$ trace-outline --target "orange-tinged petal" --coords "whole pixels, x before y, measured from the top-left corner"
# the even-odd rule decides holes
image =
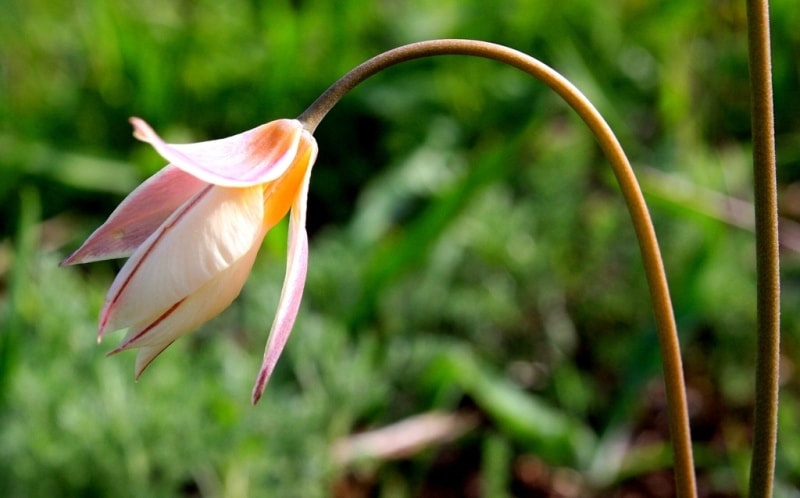
[[[125,264],[109,289],[100,318],[99,334],[155,320],[176,303],[192,294],[259,245],[264,232],[263,219],[263,199],[261,187],[239,188],[228,188],[209,185],[175,211],[140,247]]]
[[[200,190],[206,183],[172,166],[167,166],[144,182],[126,197],[103,224],[71,255],[60,264],[69,265],[130,256],[167,218],[176,209]]]
[[[109,289],[100,317],[99,336],[110,330],[127,328],[128,332],[122,342],[111,354],[134,348],[140,349],[136,362],[136,378],[168,346],[223,311],[239,294],[250,272],[265,233],[290,211],[287,269],[282,291],[253,393],[253,403],[258,401],[286,343],[298,313],[307,271],[308,239],[305,227],[307,196],[311,170],[317,154],[317,143],[298,120],[277,120],[228,138],[192,144],[167,144],[141,119],[131,118],[136,137],[151,144],[171,164],[134,191],[63,265],[131,255]]]
[[[268,338],[261,367],[255,381],[251,400],[254,405],[258,402],[275,367],[290,334],[298,313],[306,279],[308,259],[308,240],[305,226],[306,222],[307,196],[310,179],[311,167],[316,157],[316,146],[309,148],[309,164],[304,173],[304,177],[294,200],[292,207],[289,225],[288,254],[285,278],[277,310]]]
[[[285,119],[273,121],[242,133],[222,139],[188,144],[169,144],[159,137],[146,122],[138,118],[131,118],[136,138],[151,144],[161,156],[177,167],[202,180],[217,185],[231,187],[243,187],[266,183],[279,178],[294,161],[300,137],[304,131],[301,123],[296,120]]]
[[[303,182],[307,180],[308,174],[317,156],[318,147],[316,142],[309,132],[304,131],[297,149],[297,154],[293,163],[283,176],[279,179],[266,185],[264,192],[264,222],[267,227],[272,227],[286,215],[296,200],[300,192]]]

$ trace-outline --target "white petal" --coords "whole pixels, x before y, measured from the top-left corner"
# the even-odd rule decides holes
[[[137,378],[152,359],[178,338],[191,332],[226,309],[240,293],[250,273],[260,246],[260,239],[258,244],[253,245],[250,251],[232,265],[219,273],[192,294],[169,309],[151,323],[145,323],[132,327],[120,345],[111,353],[115,353],[132,348],[142,348],[137,358],[136,374]]]
[[[263,230],[263,199],[261,187],[231,188],[208,186],[175,211],[140,247],[125,264],[110,288],[100,318],[100,336],[105,332],[153,321],[181,300],[189,296],[260,244]]]

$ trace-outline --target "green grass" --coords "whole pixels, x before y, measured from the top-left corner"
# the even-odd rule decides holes
[[[321,150],[312,180],[309,216],[312,244],[306,297],[291,340],[260,405],[251,408],[249,397],[283,279],[285,226],[269,236],[241,298],[223,315],[165,352],[135,384],[132,353],[105,358],[116,337],[95,345],[97,315],[118,263],[61,269],[57,266],[136,184],[164,164],[153,151],[131,138],[127,116],[142,116],[174,142],[227,136],[269,120],[297,115],[338,76],[377,52],[424,38],[457,37],[488,39],[528,52],[563,72],[590,96],[618,133],[644,183],[663,248],[684,349],[697,460],[705,496],[744,495],[753,393],[755,270],[752,232],[719,217],[708,191],[747,201],[751,196],[744,5],[734,2],[539,2],[516,0],[496,6],[477,0],[390,2],[158,2],[5,0],[0,18],[0,418],[0,496],[162,496],[166,497],[351,496],[459,496],[525,496],[566,485],[595,497],[647,490],[669,464],[657,342],[633,231],[603,156],[577,118],[539,83],[489,61],[447,57],[401,65],[369,81],[343,100],[316,132]],[[798,10],[793,1],[772,2],[777,136],[782,214],[789,222],[799,219],[800,135]],[[783,380],[777,480],[780,496],[795,496],[800,480],[799,382],[794,368],[800,349],[800,258],[789,248],[783,254]],[[344,464],[332,458],[330,447],[341,438],[433,411],[479,416],[480,424],[455,440],[421,449],[400,459],[370,458]]]

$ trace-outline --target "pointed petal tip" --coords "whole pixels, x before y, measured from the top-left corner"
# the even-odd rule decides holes
[[[107,331],[109,318],[109,312],[105,304],[100,315],[98,328],[97,339],[98,344],[100,343],[103,337]]]
[[[99,322],[97,334],[96,339],[98,345],[102,343],[102,340],[106,332],[105,327],[103,316],[101,314],[100,322]]]
[[[154,133],[152,129],[143,119],[136,117],[129,117],[129,123],[134,127],[133,136],[138,139],[145,142],[149,142],[149,137]]]
[[[138,382],[144,372],[151,363],[154,358],[150,359],[143,364],[139,365],[139,358],[137,354],[137,359],[135,367],[134,376],[134,382]]]
[[[87,241],[77,250],[59,262],[57,266],[62,267],[71,266],[118,258],[128,257],[130,253],[119,249],[115,247],[108,250],[101,246],[91,239],[87,239]]]
[[[74,257],[74,253],[73,253],[68,256],[60,261],[58,264],[59,267],[63,267],[72,265],[73,264]]]
[[[92,254],[90,250],[87,250],[87,243],[89,239],[81,245],[81,246],[59,262],[59,267],[63,267],[93,262],[103,259],[103,257],[97,257],[97,254]],[[117,257],[115,254],[108,258]],[[95,247],[90,248],[95,250],[97,252]]]
[[[107,353],[106,357],[112,356],[124,351],[137,347],[133,342],[132,338],[129,338],[120,343],[117,347]],[[101,341],[104,334],[98,334],[98,345]]]
[[[157,357],[175,341],[169,341],[162,344],[151,346],[145,346],[140,348],[135,363],[135,380],[138,381],[142,374],[154,360]],[[130,343],[120,346],[123,347],[130,347]]]
[[[123,348],[119,346],[106,353],[105,357],[110,357],[115,355],[125,350]]]
[[[251,397],[251,402],[252,406],[256,406],[262,396],[264,391],[271,372],[269,372],[262,368],[259,372],[254,385]]]

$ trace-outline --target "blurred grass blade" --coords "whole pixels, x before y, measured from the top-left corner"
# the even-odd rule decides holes
[[[351,329],[356,330],[371,319],[375,309],[376,300],[382,287],[389,285],[424,259],[427,252],[463,208],[484,188],[506,177],[513,164],[507,159],[514,156],[513,151],[518,149],[521,136],[518,136],[503,147],[499,147],[477,164],[471,166],[464,177],[440,197],[436,198],[412,223],[393,238],[386,238],[383,242],[371,255],[365,265],[365,274],[360,299],[353,309],[352,316],[348,321]]]
[[[595,446],[596,439],[590,428],[574,417],[551,406],[535,395],[526,393],[508,380],[494,374],[485,367],[467,350],[454,348],[433,363],[428,373],[443,386],[455,385],[462,389],[514,443],[521,445],[534,452],[548,463],[582,469],[587,464]]]
[[[37,224],[41,217],[41,203],[38,191],[31,187],[25,187],[20,193],[21,214],[19,222],[8,280],[9,294],[3,325],[0,329],[0,405],[4,404],[7,391],[6,387],[18,358],[20,339],[25,327],[25,305],[35,297],[29,294],[36,291],[30,275],[33,259],[37,253],[39,235]]]
[[[14,167],[21,165],[21,172],[27,175],[35,175],[74,188],[91,191],[104,192],[121,195],[126,195],[141,181],[132,163],[82,154],[62,152],[43,143],[23,140],[9,134],[0,134],[0,148],[3,152],[3,156],[0,160],[0,166],[4,165]]]
[[[696,184],[683,177],[658,170],[654,168],[640,167],[640,178],[643,190],[652,201],[670,208],[680,215],[689,218],[697,217],[715,220],[754,233],[755,227],[754,207],[752,203],[736,198]],[[780,245],[795,252],[800,252],[800,224],[790,218],[780,218]]]

